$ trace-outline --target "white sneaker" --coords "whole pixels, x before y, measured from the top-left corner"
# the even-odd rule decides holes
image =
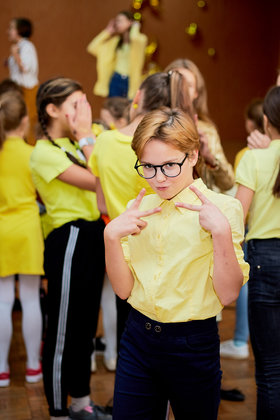
[[[105,367],[106,367],[108,371],[114,372],[116,369],[116,358],[108,359],[105,358],[105,356],[103,360]]]
[[[0,373],[0,387],[8,387],[10,384],[10,372],[4,372]]]
[[[247,343],[241,346],[237,346],[235,345],[233,340],[226,340],[228,341],[221,342],[220,345],[220,356],[226,358],[241,359],[245,359],[249,357],[249,347]]]

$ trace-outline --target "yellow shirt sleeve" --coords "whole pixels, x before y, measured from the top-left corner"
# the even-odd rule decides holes
[[[257,182],[257,176],[256,178],[257,170],[257,164],[256,160],[254,156],[254,151],[252,150],[248,150],[241,159],[236,172],[236,183],[243,185],[248,188],[252,189],[254,191],[256,190]]]
[[[31,167],[38,175],[48,183],[54,179],[62,173],[72,165],[73,165],[73,162],[69,160],[69,159],[63,150],[58,148],[54,146],[55,147],[44,148],[44,152],[42,149],[39,151],[35,148],[31,157],[31,162],[30,160]],[[36,165],[33,163],[36,162]]]
[[[97,157],[96,153],[97,153],[98,144],[95,144],[94,148],[90,157],[88,161],[88,165],[92,172],[96,177],[100,177],[99,176],[97,161]]]
[[[231,226],[232,238],[234,248],[237,259],[244,276],[243,283],[244,285],[248,281],[249,277],[249,265],[244,260],[244,254],[241,245],[244,239],[244,228],[243,213],[243,209],[241,203],[236,198],[234,201],[230,201],[225,208],[225,214]]]

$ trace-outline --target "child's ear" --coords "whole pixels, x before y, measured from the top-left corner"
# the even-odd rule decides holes
[[[52,118],[56,118],[58,111],[57,107],[53,103],[49,103],[46,107],[46,111],[48,115]]]
[[[198,160],[198,156],[199,154],[198,150],[193,150],[193,151],[189,153],[188,160],[189,158],[190,165],[194,167],[196,164]]]

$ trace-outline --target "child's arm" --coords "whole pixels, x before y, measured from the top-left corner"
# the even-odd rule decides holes
[[[243,274],[237,259],[233,245],[231,229],[229,222],[222,212],[196,188],[190,185],[190,189],[198,196],[202,204],[201,206],[182,203],[176,203],[177,207],[182,207],[199,212],[199,222],[204,229],[211,232],[213,242],[214,262],[213,283],[215,291],[220,300],[223,305],[228,305],[237,299],[243,280]]]
[[[73,116],[66,115],[67,120],[71,131],[77,142],[84,137],[91,138],[93,143],[95,142],[95,137],[91,131],[92,119],[92,114],[90,105],[87,100],[85,93],[77,102],[76,107],[76,111]],[[90,168],[83,168],[75,164],[73,164],[63,172],[57,176],[58,179],[66,183],[79,187],[79,188],[96,192],[96,177],[92,173]],[[87,162],[92,152],[93,146],[91,145],[84,145],[82,149]]]
[[[240,184],[239,183],[238,187],[235,198],[236,198],[241,202],[243,209],[244,217],[244,221],[245,221],[250,207],[253,199],[254,195],[255,192],[251,189]]]
[[[127,299],[130,295],[134,283],[134,279],[129,267],[125,260],[121,244],[121,239],[129,235],[136,235],[141,233],[141,230],[147,226],[147,222],[141,219],[143,217],[149,216],[158,212],[161,211],[161,208],[156,208],[146,211],[140,211],[139,207],[145,194],[145,189],[143,189],[133,203],[130,208],[118,217],[111,221],[106,227],[104,232],[106,265],[107,273],[115,293],[122,299]]]
[[[108,215],[104,194],[102,189],[101,184],[99,177],[96,177],[96,192],[97,202],[98,208],[101,214]]]

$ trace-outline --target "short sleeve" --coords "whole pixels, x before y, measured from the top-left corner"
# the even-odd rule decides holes
[[[128,241],[128,237],[125,237],[121,239],[121,244],[125,260],[129,265],[130,259],[130,251]]]
[[[20,55],[23,67],[25,72],[29,72],[31,71],[36,72],[37,70],[37,57],[36,53],[35,48],[31,43],[26,43],[23,47],[21,52]]]
[[[97,162],[97,158],[98,142],[97,142],[94,147],[91,155],[88,161],[88,165],[92,172],[96,177],[99,177],[99,174]]]
[[[236,174],[236,183],[240,184],[254,191],[256,190],[257,181],[256,177],[257,169],[256,167],[257,165],[255,157],[254,152],[253,150],[248,150],[241,159],[237,167]]]
[[[45,148],[35,146],[31,156],[30,164],[32,172],[37,173],[45,182],[49,183],[58,176],[71,166],[73,163],[67,156],[64,151],[56,147]]]

